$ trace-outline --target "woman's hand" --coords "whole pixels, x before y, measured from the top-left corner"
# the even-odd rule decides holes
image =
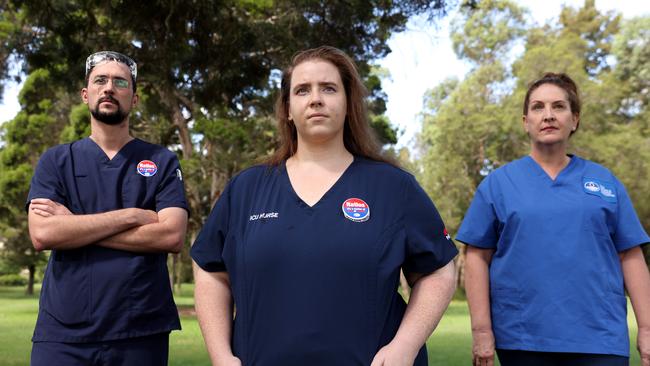
[[[240,359],[234,356],[230,356],[225,358],[218,361],[213,362],[213,366],[241,366],[242,364]]]
[[[413,352],[391,342],[379,350],[372,361],[371,366],[412,366],[417,355],[417,350],[414,355]]]
[[[473,358],[473,366],[494,366],[495,342],[494,336],[492,330],[477,330],[472,332],[473,340],[472,352]]]

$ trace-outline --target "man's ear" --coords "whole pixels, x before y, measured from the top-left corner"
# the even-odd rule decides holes
[[[88,93],[87,88],[82,88],[80,91],[80,96],[84,104],[88,104]]]

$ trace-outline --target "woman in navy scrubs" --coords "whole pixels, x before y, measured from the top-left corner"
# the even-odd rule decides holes
[[[280,147],[266,164],[246,169],[231,180],[221,195],[191,250],[195,262],[196,306],[199,321],[212,362],[221,365],[427,365],[425,342],[434,329],[448,304],[454,289],[453,259],[457,253],[433,204],[411,175],[389,163],[379,155],[379,147],[373,140],[364,103],[365,91],[353,61],[339,50],[329,46],[299,52],[284,73],[276,109],[281,139]],[[404,270],[413,290],[408,307],[397,292],[400,269]],[[233,302],[237,315],[233,321]]]
[[[466,260],[466,288],[472,324],[474,365],[492,365],[495,349],[502,365],[586,365],[628,365],[629,352],[625,289],[629,293],[638,324],[638,347],[644,365],[650,365],[650,277],[640,246],[650,240],[640,223],[624,187],[610,171],[597,164],[567,153],[568,139],[579,127],[580,101],[576,84],[567,75],[549,73],[530,85],[523,105],[523,124],[531,142],[530,155],[509,163],[493,172],[481,182],[456,238],[468,245]]]

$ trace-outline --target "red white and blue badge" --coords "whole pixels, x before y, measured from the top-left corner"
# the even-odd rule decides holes
[[[342,205],[342,210],[345,217],[350,220],[356,222],[363,222],[368,220],[370,216],[370,209],[368,204],[364,201],[358,198],[349,198],[344,201]]]
[[[145,177],[150,177],[156,174],[157,170],[157,166],[156,165],[153,161],[147,160],[143,160],[138,163],[137,168],[137,173]]]

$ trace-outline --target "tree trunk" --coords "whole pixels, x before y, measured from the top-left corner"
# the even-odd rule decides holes
[[[184,251],[182,251],[174,255],[175,259],[173,269],[175,273],[175,284],[174,293],[177,294],[181,294],[182,277],[183,259],[183,255]]]
[[[463,294],[465,292],[464,283],[465,258],[466,258],[467,245],[462,245],[459,249],[459,254],[456,261],[456,279],[457,289],[462,290]]]
[[[170,283],[172,290],[173,294],[177,294],[177,284],[179,281],[177,274],[177,270],[176,269],[178,265],[178,258],[179,254],[177,253],[173,253],[172,256],[172,264],[170,274],[169,273],[170,279]]]
[[[28,266],[28,269],[29,275],[27,287],[25,293],[28,295],[33,295],[34,293],[35,272],[36,269],[34,264],[32,264]]]

